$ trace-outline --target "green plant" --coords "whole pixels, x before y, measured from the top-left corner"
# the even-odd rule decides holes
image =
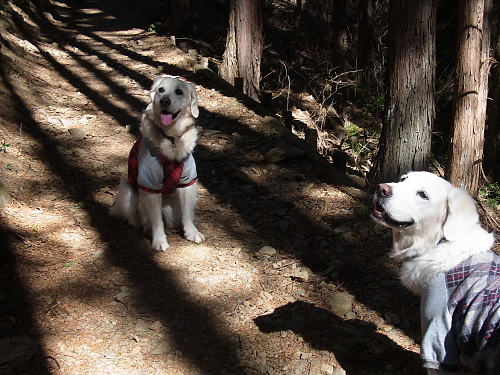
[[[492,208],[497,209],[500,205],[500,188],[497,182],[496,182],[489,184],[482,187],[479,192],[479,195],[485,199],[488,205]]]
[[[371,145],[376,143],[376,132],[361,128],[353,123],[348,123],[345,127],[346,132],[346,136],[345,143],[350,150],[358,157],[365,157],[369,155],[372,151]]]
[[[2,151],[6,152],[8,146],[9,148],[10,146],[10,144],[9,144],[4,141],[2,141],[2,143],[0,145],[0,151]]]
[[[375,116],[378,116],[383,113],[383,111],[385,103],[385,96],[382,94],[378,94],[376,95],[370,95],[366,100],[364,104],[365,109],[371,114]]]
[[[148,29],[148,33],[149,32],[157,33],[158,32],[158,28],[157,24],[153,23],[152,25],[151,23]]]

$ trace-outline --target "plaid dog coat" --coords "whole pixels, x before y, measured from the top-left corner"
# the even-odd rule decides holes
[[[463,364],[473,369],[476,374],[499,375],[500,369],[500,257],[490,251],[471,256],[447,272],[438,274],[424,289],[421,308],[422,318],[422,335],[421,354],[424,361],[424,367],[454,371],[459,361]]]
[[[155,146],[149,141],[140,136],[133,146],[130,152],[128,162],[128,179],[130,183],[135,189],[139,189],[153,193],[160,193],[165,197],[171,194],[178,188],[186,187],[195,183],[197,179],[196,166],[192,154],[190,154],[184,159],[180,161],[171,161],[159,152]]]

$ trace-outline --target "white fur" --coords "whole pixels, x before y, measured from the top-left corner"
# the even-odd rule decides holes
[[[397,183],[380,184],[375,197],[375,208],[372,217],[378,222],[393,229],[393,247],[390,254],[396,261],[401,262],[400,277],[404,285],[416,294],[420,294],[430,280],[439,273],[447,271],[472,255],[489,250],[494,242],[493,235],[481,228],[475,202],[465,190],[453,187],[449,182],[428,172],[410,172]],[[427,369],[428,375],[437,375],[452,374],[441,370]],[[410,225],[398,225],[398,223],[413,223]]]
[[[199,111],[195,87],[190,83],[174,78],[157,78],[154,82],[150,92],[151,102],[143,113],[141,121],[140,130],[143,137],[149,139],[168,159],[180,161],[193,152],[197,140],[198,134],[194,124],[194,118],[198,117]],[[160,194],[154,194],[142,190],[136,191],[129,183],[127,179],[123,178],[119,187],[119,191],[112,208],[110,214],[127,220],[129,224],[151,229],[152,241],[152,249],[162,251],[169,247],[164,229],[164,224],[171,227],[182,225],[185,238],[196,243],[201,243],[205,238],[203,234],[197,230],[194,224],[194,212],[197,200],[197,182],[190,186],[176,189],[174,193],[165,198]],[[167,126],[163,125],[160,118],[162,110],[166,108],[160,101],[167,98],[171,101],[168,107],[169,112],[178,113],[172,124]],[[160,129],[174,140],[175,145],[158,130]]]

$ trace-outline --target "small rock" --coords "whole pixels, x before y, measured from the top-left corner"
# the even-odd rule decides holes
[[[332,365],[326,364],[322,364],[321,367],[321,373],[324,374],[333,375],[334,371],[334,367]]]
[[[151,329],[149,330],[157,331],[162,329],[163,328],[163,324],[159,321],[155,321],[155,322],[151,324],[149,328]]]
[[[387,312],[386,314],[385,312],[385,317],[388,323],[392,325],[397,325],[401,322],[399,317],[397,314],[389,312]]]
[[[344,317],[347,314],[352,311],[352,305],[355,299],[354,296],[346,292],[336,292],[325,300],[325,302],[330,309],[331,312],[340,317]]]
[[[168,353],[171,351],[171,347],[169,343],[166,341],[162,341],[156,348],[155,347],[151,353],[153,355],[160,355]]]
[[[278,252],[273,247],[269,246],[265,245],[267,246],[262,247],[258,252],[258,254],[267,256],[271,256],[276,254]]]
[[[141,321],[140,321],[135,325],[134,330],[137,332],[146,332],[148,328],[147,327],[145,323]]]
[[[123,302],[122,303],[126,300],[129,295],[129,292],[127,291],[123,291],[121,292],[120,292],[115,295],[115,299],[119,302]]]
[[[76,128],[69,128],[68,131],[70,134],[72,139],[77,140],[82,140],[88,135],[82,129]]]
[[[308,280],[309,276],[308,272],[304,270],[304,271],[299,270],[301,269],[296,269],[290,275],[291,278],[296,280],[299,281],[304,282]]]
[[[284,142],[282,142],[277,147],[272,149],[265,154],[265,159],[268,164],[276,164],[283,160],[289,159],[303,155],[306,152]]]
[[[301,193],[308,194],[313,186],[313,183],[305,183],[300,185],[299,190]]]
[[[73,154],[77,157],[85,157],[89,154],[84,149],[80,148],[76,148],[72,150]]]

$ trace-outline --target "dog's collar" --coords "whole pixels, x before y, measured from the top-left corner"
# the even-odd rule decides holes
[[[156,126],[156,127],[162,136],[171,142],[173,147],[176,148],[177,141],[175,137],[168,135],[167,135],[161,127]],[[189,125],[185,130],[181,135],[182,136],[177,137],[177,139],[181,139],[192,127],[195,127],[193,125]]]
[[[158,127],[157,128],[158,130],[163,137],[167,139],[171,142],[173,147],[176,148],[176,139],[172,136],[167,135],[162,128]]]
[[[417,254],[415,255],[409,256],[399,260],[397,264],[401,265],[407,262],[416,258],[422,254]],[[447,240],[447,239],[443,237],[438,242],[434,247],[436,247],[448,241]]]
[[[445,242],[447,242],[447,240],[444,236],[443,238],[439,239],[441,240],[435,245],[438,246],[444,243]]]

